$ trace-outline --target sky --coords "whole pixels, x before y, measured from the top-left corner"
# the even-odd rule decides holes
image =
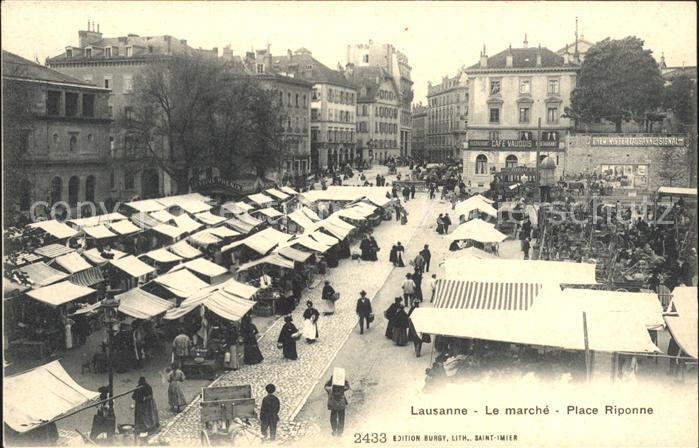
[[[186,39],[191,46],[206,48],[231,46],[235,54],[266,47],[269,42],[273,54],[286,54],[287,49],[308,48],[319,61],[332,68],[346,64],[347,45],[372,41],[390,43],[407,55],[411,66],[416,102],[425,100],[428,80],[436,85],[445,75],[454,76],[459,67],[477,64],[484,43],[489,56],[510,46],[521,47],[526,32],[530,46],[541,45],[555,51],[574,41],[576,16],[579,21],[579,30],[586,40],[596,42],[607,37],[618,38],[634,35],[642,38],[658,60],[663,51],[668,65],[696,65],[696,5],[692,2],[317,2],[110,2],[28,1],[9,0],[2,3],[2,48],[32,60],[36,57],[42,64],[46,57],[61,54],[67,45],[78,45],[78,30],[86,30],[88,20],[98,23],[105,38],[135,34],[143,36],[168,34],[180,39]]]

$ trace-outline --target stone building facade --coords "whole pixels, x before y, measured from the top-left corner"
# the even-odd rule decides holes
[[[468,112],[469,104],[468,77],[462,67],[453,78],[445,76],[440,83],[436,85],[428,84],[427,102],[428,100],[426,137],[427,155],[429,160],[433,162],[441,162],[458,158],[467,138]]]
[[[43,201],[49,207],[62,201],[72,216],[76,216],[76,206],[81,202],[101,203],[112,197],[112,179],[109,167],[111,157],[109,143],[111,120],[109,114],[109,90],[52,70],[3,50],[3,81],[7,88],[24,88],[29,92],[31,116],[20,138],[22,182],[20,197],[16,198],[21,211],[27,212],[37,201]]]
[[[494,174],[504,168],[523,167],[533,168],[537,165],[536,150],[540,150],[540,160],[549,155],[560,165],[565,149],[566,137],[573,125],[569,119],[563,117],[564,108],[570,106],[570,95],[576,84],[576,79],[580,66],[579,60],[562,57],[544,47],[528,48],[526,40],[523,48],[509,48],[489,58],[484,47],[479,63],[464,70],[469,79],[468,140],[467,147],[463,152],[463,176],[476,192],[487,190]],[[541,120],[540,138],[537,142],[538,121]]]
[[[426,148],[426,138],[427,116],[427,112],[428,108],[420,103],[413,106],[412,115],[412,157],[418,161],[426,161],[428,160]]]

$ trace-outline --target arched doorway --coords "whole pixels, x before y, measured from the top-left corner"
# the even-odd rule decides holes
[[[142,182],[141,195],[144,199],[157,197],[159,194],[159,175],[155,169],[144,169],[142,173]]]
[[[506,157],[505,164],[506,168],[512,168],[517,167],[518,163],[518,159],[515,155],[511,154]],[[514,182],[518,180],[518,176],[514,175],[509,175],[511,176],[508,176],[507,180],[511,182]]]
[[[51,180],[50,189],[50,201],[52,205],[62,200],[62,179],[59,177],[55,177]]]
[[[79,191],[79,179],[77,176],[73,176],[69,179],[68,188],[68,202],[70,206],[76,206],[78,201]]]
[[[94,202],[95,198],[95,186],[96,180],[94,175],[90,175],[86,178],[85,185],[85,200],[90,202]]]

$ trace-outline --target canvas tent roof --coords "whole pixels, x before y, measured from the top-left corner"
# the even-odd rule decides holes
[[[99,393],[82,388],[65,370],[59,361],[54,361],[18,375],[4,378],[3,419],[8,426],[19,433],[25,433],[74,410],[99,397]]]
[[[321,220],[321,219],[315,211],[310,208],[306,207],[302,207],[297,210],[299,210],[313,222],[317,222]]]
[[[498,231],[493,225],[479,219],[474,219],[460,225],[450,234],[445,237],[450,240],[472,240],[483,243],[490,243],[501,242],[505,240],[507,236]]]
[[[173,239],[177,239],[188,231],[179,227],[168,224],[160,224],[153,227],[152,230],[158,233],[166,236]]]
[[[220,243],[221,239],[214,235],[212,233],[205,229],[194,234],[188,237],[188,240],[196,245],[201,246],[206,246]]]
[[[234,214],[242,214],[254,209],[256,208],[244,202],[240,201],[238,202],[230,202],[224,203],[221,207],[222,209],[230,212]]]
[[[156,269],[140,260],[133,255],[129,255],[119,259],[109,261],[111,265],[132,277],[138,278],[156,271]]]
[[[87,260],[96,265],[101,265],[110,261],[102,257],[100,252],[98,248],[93,248],[83,252],[82,254]],[[122,258],[128,254],[111,248],[110,252],[113,256],[113,259],[117,259]]]
[[[299,226],[305,229],[312,227],[314,223],[301,209],[298,209],[286,216]]]
[[[470,259],[497,259],[501,258],[496,255],[474,247],[468,247],[455,253],[456,256],[448,259],[449,260]]]
[[[239,272],[247,270],[252,268],[261,264],[268,264],[287,269],[294,269],[294,261],[288,259],[276,253],[271,254],[266,256],[249,262],[241,265],[238,269]]]
[[[165,319],[172,320],[177,319],[185,315],[194,310],[199,306],[203,306],[219,316],[231,321],[238,321],[248,312],[253,308],[255,302],[251,300],[245,299],[229,293],[224,288],[216,288],[214,289],[208,289],[183,301],[180,307],[168,311],[164,317]]]
[[[669,309],[670,312],[665,315],[664,319],[672,336],[683,351],[688,355],[696,359],[699,357],[698,342],[698,324],[697,287],[691,287],[681,286],[674,289],[672,295],[671,305]]]
[[[299,193],[295,190],[290,187],[286,186],[282,186],[284,187],[280,187],[280,190],[290,195],[298,195]]]
[[[445,278],[458,280],[489,281],[529,282],[547,284],[596,284],[595,275],[595,265],[590,263],[582,263],[555,261],[535,260],[497,259],[490,260],[482,259],[469,259],[461,258],[445,260]]]
[[[217,227],[213,227],[206,230],[210,233],[220,238],[227,238],[239,236],[241,235],[241,233],[224,226]]]
[[[157,226],[161,224],[161,223],[144,212],[140,212],[134,214],[130,216],[130,221],[136,226],[140,229],[149,229]]]
[[[547,288],[537,299],[534,305],[535,309],[539,307],[550,312],[558,307],[576,310],[580,312],[611,311],[622,311],[632,313],[649,329],[657,329],[663,327],[664,323],[662,313],[662,306],[656,293],[644,293],[568,288],[561,291],[557,288]]]
[[[216,277],[222,275],[224,275],[229,272],[223,267],[216,264],[204,258],[198,258],[183,263],[176,266],[171,269],[170,272],[175,272],[186,268],[194,272],[210,277]]]
[[[285,200],[289,198],[289,194],[283,192],[279,190],[272,188],[271,188],[264,191],[268,194],[280,200]]]
[[[100,239],[111,238],[117,236],[116,234],[112,232],[104,225],[98,225],[91,227],[83,227],[82,229],[85,233],[87,235],[92,238],[96,239]]]
[[[185,241],[180,241],[168,247],[167,246],[167,250],[185,259],[190,259],[198,257],[202,255],[201,251],[200,251],[189,244]]]
[[[297,244],[302,246],[312,251],[316,251],[320,253],[324,253],[333,246],[332,245],[328,245],[311,238],[307,233],[301,236],[288,241],[284,244],[289,247]]]
[[[88,269],[92,267],[83,257],[76,252],[72,252],[56,258],[54,261],[56,263],[70,274],[72,274]]]
[[[171,223],[175,221],[176,217],[176,216],[170,213],[169,211],[165,210],[160,210],[153,212],[149,213],[149,216],[158,221],[161,223]]]
[[[256,193],[258,194],[253,194],[248,196],[249,199],[255,203],[259,205],[265,205],[274,202],[274,199],[268,196],[261,193]]]
[[[65,254],[75,251],[75,249],[64,245],[58,244],[51,244],[46,246],[41,247],[34,250],[35,253],[44,257],[52,259]]]
[[[239,282],[233,279],[230,279],[225,282],[217,286],[221,289],[230,294],[246,299],[250,299],[258,292],[258,288],[254,286]]]
[[[270,218],[276,218],[282,216],[283,216],[283,214],[274,208],[268,207],[269,208],[260,209],[255,211],[255,213],[260,213]]]
[[[233,228],[234,230],[243,234],[247,234],[251,232],[255,227],[255,226],[246,223],[236,218],[230,218],[224,223],[229,227]]]
[[[111,230],[121,235],[128,235],[134,233],[140,232],[142,229],[138,227],[128,220],[124,220],[122,221],[115,222],[108,224]]]
[[[68,274],[55,269],[42,262],[38,262],[18,268],[13,272],[20,272],[24,274],[32,285],[42,287],[66,279]]]
[[[542,284],[530,283],[488,282],[439,279],[436,285],[434,299],[434,308],[462,309],[526,311],[531,307],[542,288]]]
[[[149,319],[159,315],[174,307],[174,304],[159,297],[145,291],[140,288],[134,288],[114,297],[119,301],[118,311],[137,319]]]
[[[186,298],[194,294],[200,290],[209,286],[208,284],[186,269],[173,272],[169,272],[154,279],[153,282],[154,282],[164,287],[178,297],[182,298]]]
[[[227,220],[224,217],[215,215],[209,211],[204,212],[200,213],[194,215],[196,219],[197,219],[205,224],[210,225],[217,225]]]
[[[308,252],[301,251],[288,246],[284,246],[286,247],[281,247],[276,250],[277,253],[291,260],[303,263],[309,259],[313,254]]]
[[[102,224],[116,222],[129,219],[123,214],[116,212],[106,214],[83,218],[74,219],[67,221],[70,223],[77,226],[82,227],[91,227],[96,226]]]
[[[181,214],[175,218],[175,223],[182,231],[187,232],[192,232],[197,230],[204,226],[200,223],[191,218],[188,214]]]
[[[148,199],[144,200],[133,201],[125,204],[138,212],[142,212],[146,213],[162,210],[168,207],[155,199]]]
[[[150,258],[150,259],[160,263],[167,263],[178,262],[182,260],[183,258],[169,251],[165,248],[161,248],[145,253],[143,256]]]
[[[693,188],[671,187],[661,186],[658,190],[658,194],[672,195],[677,196],[693,197],[697,197],[697,189]]]
[[[45,303],[51,306],[56,307],[61,305],[86,296],[95,292],[95,290],[90,288],[74,284],[69,281],[63,281],[27,292],[28,296],[34,299]]]
[[[263,221],[257,219],[249,214],[242,214],[238,216],[237,215],[237,219],[245,223],[254,227],[260,225]]]
[[[340,240],[334,236],[328,235],[317,229],[316,231],[309,233],[303,235],[308,235],[312,239],[329,247],[331,247],[340,242]]]
[[[463,215],[468,216],[473,210],[477,210],[488,215],[493,217],[497,217],[497,210],[489,203],[484,201],[478,196],[474,196],[456,205],[455,210],[457,216]]]
[[[105,280],[98,266],[93,266],[88,269],[80,271],[75,273],[70,276],[69,281],[80,286],[91,287]]]
[[[340,217],[336,215],[334,215],[326,219],[315,224],[315,228],[317,229],[321,228],[332,234],[335,237],[339,239],[343,239],[348,236],[355,227],[348,223],[342,221]]]
[[[242,240],[234,242],[222,248],[222,251],[226,251],[242,245],[246,246],[258,253],[264,255],[266,254],[279,244],[288,241],[292,236],[271,228],[267,228],[248,237]]]
[[[179,196],[172,196],[158,199],[159,202],[164,204],[168,207],[178,207],[187,212],[193,214],[199,213],[211,210],[214,207],[201,200]]]
[[[41,221],[30,224],[29,223],[29,227],[35,228],[39,228],[58,239],[63,239],[75,236],[78,232],[69,226],[56,220],[48,220],[46,221]]]
[[[372,213],[365,213],[367,212],[356,207],[349,207],[340,210],[334,213],[333,216],[338,216],[348,218],[357,221],[364,221]]]
[[[465,338],[470,338],[575,350],[585,350],[585,343],[582,313],[575,310],[562,310],[553,317],[549,312],[533,311],[465,310],[430,308],[417,308],[411,315],[411,319],[418,332]],[[652,343],[645,325],[636,319],[632,313],[607,311],[587,313],[588,342],[591,350],[606,352],[631,352],[644,353],[659,352],[658,348]]]

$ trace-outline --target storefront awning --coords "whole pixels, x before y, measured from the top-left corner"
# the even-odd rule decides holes
[[[54,307],[82,298],[96,292],[95,290],[88,287],[77,285],[66,280],[58,283],[53,284],[27,292],[28,296],[34,299],[42,302]]]
[[[70,274],[72,274],[88,269],[92,267],[83,257],[76,252],[72,252],[61,256],[55,259],[54,262],[63,269]]]
[[[697,287],[677,287],[673,290],[671,303],[668,309],[668,313],[663,317],[672,336],[680,347],[683,352],[695,359],[699,357],[698,342],[698,327],[697,323],[699,318],[697,304]]]
[[[67,278],[68,274],[60,271],[49,266],[43,262],[38,262],[18,268],[13,273],[13,278],[17,278],[20,276],[25,277],[30,284],[35,287],[40,287],[52,284]],[[18,279],[17,283],[22,284]]]
[[[212,278],[227,274],[229,272],[225,268],[214,263],[204,258],[199,258],[182,263],[176,266],[171,269],[170,272],[175,272],[184,269],[188,269],[193,272]]]
[[[238,269],[238,272],[241,272],[262,264],[267,264],[275,266],[286,269],[294,269],[294,261],[287,259],[278,254],[274,253],[267,256],[249,262],[241,265]]]
[[[697,198],[697,188],[668,187],[662,186],[664,187],[659,187],[658,192],[659,195],[673,196],[682,197],[692,197]]]
[[[183,258],[171,252],[164,248],[160,248],[146,253],[142,256],[150,259],[156,262],[161,263],[173,263],[178,262],[183,260]]]
[[[104,258],[103,258],[98,248],[93,248],[88,250],[87,250],[82,253],[83,257],[95,265],[102,265],[110,261]],[[128,254],[114,249],[111,249],[110,252],[113,256],[113,259],[119,259],[124,257]]]
[[[270,196],[282,201],[288,199],[290,196],[288,194],[276,189],[272,188],[268,189],[264,192],[266,193]]]
[[[486,282],[451,280],[439,279],[435,291],[434,308],[463,309],[496,310],[525,311],[531,307],[541,288],[542,284],[530,283]]]
[[[62,239],[69,238],[75,236],[78,232],[69,226],[56,220],[48,220],[46,221],[41,221],[30,224],[29,223],[29,227],[34,228],[38,228],[58,239]]]
[[[206,211],[201,213],[195,214],[194,217],[203,223],[212,226],[220,224],[226,220],[224,217],[215,215],[209,211]]]
[[[25,433],[37,428],[58,417],[78,409],[99,397],[99,393],[82,388],[65,370],[59,361],[54,361],[18,375],[4,378],[3,419],[8,426],[19,433]]]
[[[274,199],[266,195],[259,193],[255,194],[253,194],[248,196],[249,199],[256,204],[262,206],[270,204],[274,202]]]
[[[134,288],[114,297],[119,301],[118,311],[137,319],[150,319],[164,313],[168,310],[174,307],[173,303],[145,291],[140,288]]]
[[[525,311],[445,309],[441,308],[418,308],[410,315],[417,332],[464,338],[470,338],[520,344],[551,347],[572,350],[585,350],[585,337],[582,314],[574,310],[563,310],[555,314],[531,310]],[[655,353],[660,351],[651,341],[645,325],[628,312],[596,312],[586,314],[588,342],[590,350],[605,352]]]
[[[75,284],[86,287],[91,287],[105,280],[98,266],[93,266],[88,269],[78,272],[70,276],[70,281]]]
[[[202,255],[202,252],[192,246],[185,241],[180,241],[176,243],[167,247],[166,249],[175,254],[185,259],[190,259],[198,257]]]
[[[58,244],[52,244],[35,249],[34,252],[39,255],[46,258],[52,259],[65,254],[75,251],[75,249],[64,245]]]
[[[186,298],[196,293],[202,289],[211,286],[187,270],[183,269],[178,271],[165,274],[154,279],[153,282],[162,286],[178,297],[182,298]]]
[[[155,268],[145,263],[132,255],[127,256],[116,260],[109,261],[111,265],[133,278],[138,278],[156,272]]]
[[[495,282],[505,281],[514,282],[552,284],[596,284],[595,275],[595,264],[558,261],[532,260],[500,259],[487,260],[483,259],[471,259],[463,258],[449,259],[445,260],[445,278],[455,280],[461,280]]]
[[[145,230],[138,227],[128,220],[123,220],[125,221],[121,221],[110,223],[109,226],[113,232],[115,232],[120,235],[128,235],[140,232],[140,231]]]

